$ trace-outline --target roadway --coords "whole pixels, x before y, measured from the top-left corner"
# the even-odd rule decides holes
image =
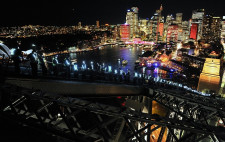
[[[131,95],[141,95],[143,92],[143,87],[129,85],[121,84],[115,84],[95,83],[84,82],[72,81],[55,80],[41,79],[33,79],[19,78],[13,77],[11,78],[7,78],[5,82],[12,85],[16,85],[16,86],[25,88],[29,89],[40,90],[44,92],[56,94],[69,95],[77,96],[82,95],[87,95],[85,96],[92,95],[122,95],[126,96]]]

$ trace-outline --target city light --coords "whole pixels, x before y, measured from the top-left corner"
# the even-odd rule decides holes
[[[16,50],[17,49],[13,48],[10,50],[11,55],[14,55]]]
[[[155,67],[159,67],[159,64],[157,63],[153,63],[154,68]]]
[[[135,77],[138,77],[138,73],[136,71],[135,73]]]
[[[213,9],[195,9],[197,2],[186,1],[183,6],[190,4],[186,10],[182,10],[178,13],[174,13],[176,9],[174,5],[169,2],[165,4],[165,10],[162,5],[150,13],[145,14],[146,10],[135,7],[125,7],[123,2],[108,2],[100,3],[90,1],[79,5],[75,2],[65,10],[64,2],[61,3],[61,13],[52,11],[50,16],[48,10],[41,16],[53,17],[41,19],[33,13],[33,18],[41,25],[31,25],[34,21],[28,18],[24,18],[24,14],[20,13],[17,19],[18,23],[8,21],[7,27],[0,26],[0,73],[1,92],[9,98],[0,95],[0,102],[4,102],[2,107],[7,106],[1,110],[3,115],[21,116],[21,120],[33,118],[28,124],[35,122],[35,126],[46,123],[56,134],[73,136],[76,129],[75,137],[92,141],[106,140],[123,141],[173,141],[222,140],[224,121],[224,108],[223,103],[225,95],[225,73],[224,69],[225,55],[225,17],[216,10],[222,8],[212,4]],[[107,133],[102,133],[97,124],[101,122]],[[53,22],[59,22],[66,26],[54,26]],[[3,17],[9,17],[14,20],[13,14],[7,16],[3,11]],[[218,126],[222,126],[221,133],[216,134]],[[140,1],[134,5],[144,5],[146,1]],[[39,112],[40,118],[35,116],[34,112]],[[68,20],[64,18],[75,19],[75,23]],[[38,110],[30,112],[30,107]],[[97,116],[97,119],[91,119],[92,115]],[[154,7],[150,1],[147,6]],[[51,18],[65,19],[60,21]],[[173,14],[169,13],[168,9],[172,10]],[[95,9],[91,11],[89,5]],[[51,7],[56,7],[53,2]],[[1,20],[3,25],[6,20]],[[53,25],[46,26],[49,22]],[[112,13],[103,11],[106,9]],[[206,0],[202,3],[207,5]],[[66,16],[64,11],[68,11]],[[28,100],[32,100],[31,105]],[[129,5],[133,5],[131,1]],[[73,124],[83,125],[78,126]]]
[[[74,71],[78,71],[78,65],[76,64],[74,64]]]
[[[115,74],[118,74],[118,72],[116,68],[114,71]]]
[[[112,72],[112,67],[110,66],[108,66],[108,72]]]
[[[123,70],[120,70],[120,75],[122,75],[123,74]]]
[[[66,65],[69,66],[70,64],[68,60],[66,60]]]

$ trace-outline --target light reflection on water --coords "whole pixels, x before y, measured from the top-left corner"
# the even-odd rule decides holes
[[[134,72],[135,62],[138,58],[138,55],[141,54],[141,50],[137,48],[133,48],[130,50],[127,48],[123,47],[115,46],[111,48],[108,46],[101,50],[97,50],[88,52],[80,53],[71,53],[70,55],[71,59],[73,59],[77,58],[78,66],[81,66],[83,60],[85,60],[87,64],[88,67],[89,65],[89,64],[92,60],[97,66],[97,63],[102,64],[104,63],[106,66],[110,65],[114,69],[119,69],[119,68],[125,72],[127,72],[127,70],[130,70],[130,72]],[[128,61],[128,64],[124,66],[122,64],[122,60],[124,59]],[[119,59],[121,60],[118,60]]]
[[[131,74],[131,76],[134,76],[135,72],[142,73],[146,72],[144,73],[148,76],[150,75],[153,77],[170,78],[173,76],[169,76],[166,71],[165,71],[158,69],[153,70],[141,69],[135,70],[135,62],[139,57],[137,56],[142,54],[142,48],[137,47],[133,47],[129,48],[117,46],[111,46],[109,45],[100,50],[95,50],[87,52],[74,53],[70,53],[70,55],[59,55],[59,62],[62,62],[65,57],[67,56],[72,60],[77,59],[77,62],[78,68],[82,68],[81,67],[83,63],[81,62],[85,61],[87,68],[96,68],[100,64],[102,68],[104,63],[104,68],[109,66],[113,66],[112,67],[113,72],[115,69],[124,71],[126,74],[129,70]],[[122,61],[123,59],[128,61],[127,65],[122,65]],[[93,62],[93,65],[91,65],[91,62]]]

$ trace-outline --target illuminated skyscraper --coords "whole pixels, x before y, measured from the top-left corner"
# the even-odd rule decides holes
[[[190,35],[190,39],[192,39],[197,40],[198,30],[198,24],[194,23],[191,24]]]
[[[172,14],[171,15],[167,15],[166,19],[166,23],[169,25],[171,25],[173,22],[174,18]]]
[[[178,26],[178,40],[182,41],[180,40],[182,40],[182,35],[183,37],[182,33],[183,35],[182,22],[182,18],[183,14],[181,13],[177,13],[176,16],[176,21],[175,22]]]
[[[178,40],[178,25],[174,25],[176,24],[172,25],[169,25],[167,31],[167,42],[174,41],[172,42],[177,42]]]
[[[205,15],[203,22],[202,38],[203,39],[207,41],[211,40],[212,34],[211,36],[211,31],[212,17],[211,15]]]
[[[121,40],[125,42],[128,41],[129,41],[130,37],[130,25],[128,24],[122,24],[120,27],[120,34]]]
[[[81,29],[82,27],[81,22],[78,22],[78,29]]]
[[[96,27],[99,28],[100,27],[99,22],[100,21],[96,21]]]
[[[225,16],[223,16],[221,24],[222,28],[221,29],[221,38],[225,38]]]
[[[188,25],[189,27],[189,22],[187,21],[183,21],[181,27],[182,32],[181,35],[178,35],[178,40],[183,41],[184,41],[189,39],[190,31],[189,33],[189,29]]]
[[[176,16],[176,22],[180,27],[182,23],[182,15],[184,14],[180,13],[177,13]]]
[[[133,7],[131,8],[134,13],[133,20],[134,32],[134,36],[137,36],[139,34],[138,25],[138,10],[140,10],[136,7]]]
[[[130,9],[128,10],[127,11],[126,19],[126,23],[130,25],[130,38],[135,38],[135,36],[137,36],[139,32],[138,29],[138,8],[136,7],[132,7],[130,11]]]
[[[153,17],[150,19],[153,21],[152,26],[152,38],[156,43],[158,40],[160,35],[159,32],[159,27],[160,23],[164,23],[164,17],[163,19],[161,14],[163,9],[162,5],[161,5],[159,10],[155,10],[157,11],[155,12]]]
[[[142,39],[146,39],[146,36],[150,34],[150,32],[149,27],[150,29],[149,23],[149,19],[141,19],[139,20],[140,26],[140,37],[141,35]]]
[[[213,17],[212,20],[211,28],[212,36],[212,40],[216,40],[214,41],[219,40],[221,33],[221,18],[219,17]]]
[[[133,37],[133,33],[134,23],[133,25],[134,12],[133,11],[129,9],[130,10],[127,10],[126,20],[126,24],[129,24],[130,31],[130,35],[129,35],[131,39]]]
[[[197,32],[197,36],[196,40],[198,40],[202,38],[202,33],[203,25],[203,21],[205,13],[204,9],[197,9],[199,10],[194,10],[192,13],[192,23],[190,24],[194,24],[195,27],[197,23],[198,28],[197,26],[198,31]]]
[[[167,15],[166,20],[166,22],[164,24],[164,31],[162,40],[165,42],[167,41],[166,38],[167,38],[168,26],[169,26],[174,23],[174,19],[172,13],[171,15]]]

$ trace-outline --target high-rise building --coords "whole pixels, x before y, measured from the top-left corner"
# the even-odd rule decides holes
[[[221,33],[221,18],[219,17],[213,17],[212,19],[211,28],[212,36],[212,40],[219,40]]]
[[[212,17],[211,15],[205,15],[203,22],[202,38],[203,39],[207,41],[211,40],[212,34],[211,36],[211,31]]]
[[[149,19],[141,19],[139,20],[140,30],[140,36],[144,39],[148,38],[147,37],[150,33],[149,27],[150,29],[149,23]]]
[[[221,38],[225,38],[225,16],[223,16],[221,23],[222,28],[221,29]]]
[[[197,40],[198,30],[198,26],[199,28],[198,24],[194,23],[192,23],[191,26],[190,35],[190,39],[192,39]]]
[[[149,21],[149,32],[152,37],[152,35],[153,24],[153,20],[151,18]]]
[[[96,27],[99,28],[100,26],[99,21],[96,21]]]
[[[134,12],[132,10],[128,9],[127,11],[126,18],[126,24],[128,24],[130,29],[130,35],[129,35],[131,39],[133,36],[133,29],[134,25],[133,22]]]
[[[136,7],[133,7],[131,8],[134,13],[133,19],[134,33],[134,38],[136,35],[137,37],[139,33],[138,22],[138,10],[140,10]]]
[[[178,40],[178,25],[172,24],[173,25],[169,25],[167,31],[167,39],[166,37],[167,41],[167,42],[174,41],[172,42],[177,42]]]
[[[182,23],[182,19],[183,13],[177,13],[176,16],[176,22],[180,27]]]
[[[120,34],[121,40],[125,42],[128,41],[129,41],[130,37],[130,25],[128,24],[124,24],[120,25]]]
[[[164,23],[162,22],[160,23],[159,24],[159,29],[158,27],[159,36],[163,37],[161,36],[163,36],[164,28]]]
[[[181,35],[178,35],[178,40],[183,41],[185,41],[189,39],[190,32],[189,31],[189,22],[187,21],[183,21],[181,27],[182,32]]]
[[[166,19],[166,23],[169,25],[171,25],[173,23],[174,19],[174,18],[172,14],[171,15],[167,15]]]
[[[78,29],[81,29],[82,27],[81,22],[78,22]]]
[[[182,23],[182,19],[183,13],[177,13],[176,16],[176,21],[175,22],[178,26],[178,40],[181,41],[182,39],[183,34]]]
[[[153,15],[151,19],[152,21],[152,38],[156,43],[158,40],[160,35],[159,32],[159,27],[160,23],[164,23],[164,17],[163,19],[161,14],[163,9],[162,5],[161,5],[159,10],[156,10],[155,14],[154,12],[154,17]]]
[[[135,38],[135,36],[137,36],[139,32],[138,27],[138,8],[136,7],[132,7],[130,11],[130,9],[128,10],[127,11],[126,19],[126,23],[130,25],[130,38]]]
[[[197,36],[196,40],[198,40],[202,38],[202,33],[203,25],[203,21],[205,13],[205,10],[203,9],[197,9],[199,10],[194,10],[192,13],[192,23],[190,24],[194,24],[195,27],[197,23],[198,28],[197,26],[198,31],[197,32]]]
[[[171,15],[167,15],[166,20],[166,22],[164,24],[164,31],[162,39],[165,43],[166,41],[166,39],[168,30],[168,26],[169,26],[174,23],[174,18],[172,14]]]

